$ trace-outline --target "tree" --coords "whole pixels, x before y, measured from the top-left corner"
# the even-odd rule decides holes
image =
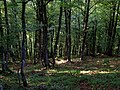
[[[3,38],[3,33],[2,20],[2,12],[1,14],[2,9],[0,7],[0,34],[1,38],[0,42],[1,40],[0,49],[0,54],[2,67],[2,72],[5,72],[5,65],[4,54],[4,50],[2,38]]]
[[[51,0],[46,1],[42,0],[41,1],[37,0],[37,4],[38,8],[37,6],[38,9],[37,14],[38,12],[37,17],[40,25],[39,32],[39,51],[40,49],[39,55],[40,59],[44,58],[44,61],[45,67],[50,67],[48,56],[48,46],[47,48],[48,42],[48,29],[47,31],[48,26],[47,17],[47,13],[46,6]],[[41,46],[43,43],[43,47],[41,48]],[[42,52],[41,50],[43,48]]]
[[[57,54],[57,47],[59,40],[59,36],[61,28],[62,16],[62,12],[63,8],[64,7],[60,6],[60,10],[59,19],[59,23],[58,30],[56,36],[56,40],[55,38],[56,41],[54,46],[53,59],[53,68],[55,64],[55,58]],[[62,0],[61,0],[61,4],[62,2]]]
[[[4,4],[5,16],[6,29],[7,31],[6,30],[7,34],[7,39],[6,37],[7,44],[6,49],[4,55],[5,53],[5,71],[13,72],[8,68],[8,66],[9,54],[10,46],[11,46],[9,42],[10,41],[9,37],[10,27],[9,29],[8,17],[7,4],[6,0],[4,0]]]
[[[20,72],[22,77],[23,85],[23,86],[27,87],[27,81],[25,76],[24,73],[25,59],[26,56],[25,51],[25,46],[26,32],[26,27],[25,23],[26,25],[25,20],[25,10],[26,4],[25,0],[22,0],[22,29],[23,33],[22,46],[22,54],[21,67],[21,72]]]
[[[65,23],[66,27],[65,25],[66,33],[66,43],[65,41],[66,47],[65,45],[66,49],[66,52],[65,52],[67,56],[68,61],[71,62],[71,7],[68,8],[68,6],[66,6],[64,12],[65,10]],[[69,2],[69,4],[71,4],[71,0]],[[66,3],[66,2],[65,1],[65,3]]]
[[[88,28],[88,24],[89,12],[90,0],[85,0],[86,4],[85,7],[84,20],[83,19],[84,23],[84,27],[83,25],[84,28],[83,29],[84,33],[82,45],[81,58],[81,60],[84,60],[85,47],[87,35],[88,30],[87,32]]]

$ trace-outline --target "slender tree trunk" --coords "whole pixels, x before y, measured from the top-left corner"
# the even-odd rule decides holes
[[[54,34],[54,30],[53,28],[51,35],[51,39],[50,42],[51,40],[50,45],[50,58],[52,58],[53,54],[53,40]]]
[[[115,17],[116,3],[117,2],[113,2],[113,4],[112,11],[110,12],[112,12],[110,18],[109,26],[108,35],[108,44],[107,51],[107,55],[112,56],[112,37],[114,25]]]
[[[9,54],[8,56],[9,52],[10,45],[9,40],[10,42],[9,33],[9,29],[10,31],[8,20],[8,15],[7,8],[7,4],[6,0],[4,0],[4,4],[5,14],[5,19],[7,32],[7,40],[6,40],[7,42],[7,46],[5,54],[5,70],[11,71],[8,69],[8,64]]]
[[[59,57],[62,57],[62,44],[60,42],[59,49]]]
[[[56,41],[54,47],[53,60],[53,67],[54,69],[55,62],[55,58],[57,54],[57,47],[59,40],[59,36],[61,28],[62,16],[62,10],[63,10],[62,6],[60,6],[60,10],[59,19],[59,23],[58,30],[56,36],[56,40],[55,38]],[[62,0],[61,1],[62,3]]]
[[[81,50],[80,37],[81,37],[80,32],[80,28],[81,30],[80,25],[80,17],[78,15],[78,27],[79,31],[77,39],[78,39],[77,42],[78,40],[77,45],[79,48],[79,50],[77,56],[78,58],[80,56]]]
[[[96,37],[97,25],[97,20],[93,21],[95,22],[94,25],[93,31],[94,29],[93,34],[93,43],[92,52],[92,56],[95,57],[96,56],[95,52],[96,48],[95,50],[96,46]]]
[[[65,52],[67,55],[68,62],[69,60],[71,63],[71,8],[69,8],[65,7],[65,18],[66,32],[66,52]],[[71,3],[71,0],[68,2]]]
[[[32,59],[32,40],[29,36],[29,46],[30,44],[29,53],[30,59]]]
[[[2,12],[1,14],[2,10],[0,7],[0,33],[1,39],[0,43],[1,41],[0,46],[0,56],[1,62],[2,66],[1,64],[2,68],[2,72],[5,72],[5,64],[4,55],[4,51],[3,42],[5,42],[1,40],[3,40],[3,35],[5,34],[3,34],[2,21]]]
[[[26,56],[25,51],[26,53],[25,48],[25,43],[26,35],[26,31],[25,18],[25,9],[26,5],[25,0],[22,0],[22,26],[23,34],[22,47],[22,54],[21,67],[21,74],[22,78],[23,86],[27,87],[28,83],[27,85],[27,81],[24,73],[25,59]]]
[[[118,45],[117,54],[120,54],[120,36],[118,36],[118,43],[117,47]]]
[[[69,15],[68,16],[68,28],[69,26],[68,35],[68,61],[71,62],[71,7],[68,11]],[[71,3],[71,0],[70,1]]]
[[[87,30],[88,24],[89,12],[90,0],[86,0],[87,6],[85,6],[86,9],[84,19],[84,28],[83,29],[84,33],[82,45],[81,58],[81,60],[84,60],[85,47],[87,35]]]
[[[120,1],[118,3],[116,16],[115,22],[113,30],[112,41],[110,42],[112,42],[111,46],[112,50],[110,51],[113,51],[115,39],[116,31],[117,24],[119,11]],[[112,53],[113,55],[113,52]]]
[[[37,62],[36,63],[37,54],[36,56],[37,52],[37,49],[36,51],[37,47],[37,31],[35,32],[35,36],[34,49],[34,59],[33,63],[36,64]]]

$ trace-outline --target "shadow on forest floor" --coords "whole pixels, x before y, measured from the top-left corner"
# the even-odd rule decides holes
[[[12,74],[0,74],[0,86],[1,84],[4,88],[4,90],[120,90],[120,58],[93,58],[89,57],[89,59],[85,61],[81,61],[77,58],[72,60],[73,62],[74,63],[70,63],[65,60],[60,59],[56,61],[57,64],[55,69],[50,69],[46,70],[40,65],[39,64],[35,65],[29,63],[25,68],[25,75],[26,75],[29,86],[26,88],[22,87],[22,82],[19,86],[17,75],[16,73]],[[11,64],[10,66],[13,71],[16,72],[17,70],[17,66],[15,67]]]

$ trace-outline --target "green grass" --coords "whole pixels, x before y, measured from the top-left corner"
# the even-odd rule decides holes
[[[106,74],[102,74],[88,75],[84,75],[79,78],[81,82],[82,81],[86,81],[91,85],[93,89],[96,89],[97,87],[97,90],[108,90],[106,89],[111,88],[111,90],[117,90],[115,89],[120,88],[120,73],[108,73]]]

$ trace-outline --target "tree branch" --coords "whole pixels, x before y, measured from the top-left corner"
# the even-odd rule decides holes
[[[96,2],[95,4],[94,2],[94,6],[93,4],[89,9],[89,10],[93,8],[95,5],[99,3],[100,2]]]
[[[54,1],[52,0],[48,0],[45,5],[46,6],[50,1]]]
[[[28,0],[24,3],[26,4],[30,1],[31,1],[33,0]]]

